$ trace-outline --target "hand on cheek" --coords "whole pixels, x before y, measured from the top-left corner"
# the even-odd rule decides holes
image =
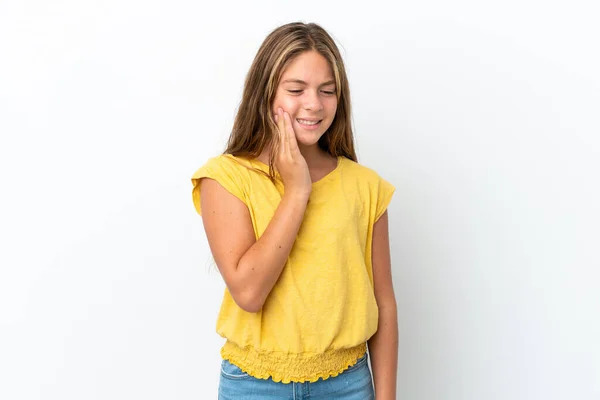
[[[290,119],[293,119],[291,115],[283,106],[279,105],[275,105],[272,111],[274,118],[279,117],[281,119],[286,111],[290,116]]]
[[[272,110],[272,113],[275,115],[279,114],[279,110],[281,110],[283,112],[287,111],[280,105],[275,105]]]

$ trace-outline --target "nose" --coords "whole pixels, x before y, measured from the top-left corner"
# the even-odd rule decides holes
[[[313,112],[317,111],[321,111],[323,108],[323,104],[319,95],[318,91],[314,91],[310,90],[305,92],[304,104],[304,108],[307,110],[313,111]]]

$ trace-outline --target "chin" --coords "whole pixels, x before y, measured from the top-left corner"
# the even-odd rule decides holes
[[[319,139],[323,136],[323,133],[319,134],[300,133],[300,134],[296,133],[296,139],[299,145],[307,146],[312,146],[318,144]]]
[[[328,125],[324,130],[322,129],[312,131],[303,129],[298,126],[294,126],[295,133],[296,139],[299,145],[308,146],[312,146],[316,145],[329,127]]]

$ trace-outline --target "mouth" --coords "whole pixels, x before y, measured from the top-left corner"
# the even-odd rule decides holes
[[[300,126],[306,129],[314,129],[320,126],[322,119],[301,119],[297,118],[296,120]]]

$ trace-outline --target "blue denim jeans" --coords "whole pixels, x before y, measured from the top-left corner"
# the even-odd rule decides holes
[[[218,400],[340,400],[374,400],[374,395],[372,377],[368,364],[368,352],[355,364],[336,376],[314,382],[292,383],[273,382],[272,378],[266,379],[255,378],[245,373],[238,367],[226,360],[222,360]]]

